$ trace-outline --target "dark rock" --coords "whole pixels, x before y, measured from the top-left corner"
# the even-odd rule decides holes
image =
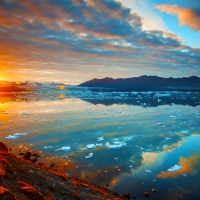
[[[54,167],[55,165],[56,164],[52,163],[51,162],[50,167]]]
[[[45,166],[45,164],[40,162],[39,161],[38,166],[43,167]]]
[[[38,190],[31,186],[24,186],[19,189],[31,200],[43,200],[43,196],[42,195]]]
[[[37,162],[37,157],[36,156],[32,156],[30,159],[30,161],[35,162]]]
[[[35,152],[32,156],[39,157],[41,156],[36,153]]]
[[[24,155],[24,153],[22,152],[20,152],[19,155]]]
[[[129,198],[132,196],[128,193],[126,193],[122,195],[122,197]]]
[[[110,185],[108,183],[104,183],[106,184],[104,185],[108,187]]]
[[[3,151],[8,152],[8,149],[4,143],[0,142],[0,151]]]
[[[20,181],[17,181],[20,186],[21,186],[20,190],[29,198],[27,199],[34,200],[42,200],[44,199],[41,193],[31,185],[28,184],[28,183]]]
[[[148,192],[144,192],[144,195],[147,199],[150,195],[150,193]]]
[[[29,160],[31,157],[31,152],[26,152],[24,156],[22,157],[26,160]]]

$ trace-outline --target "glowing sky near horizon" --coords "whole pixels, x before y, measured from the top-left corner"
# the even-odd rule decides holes
[[[200,76],[200,0],[89,0],[0,0],[0,79],[15,81],[24,81],[28,80],[42,82],[62,82],[68,84],[77,84],[95,78],[111,77],[118,78],[133,77],[143,75],[155,75],[165,77],[179,77],[196,75]]]

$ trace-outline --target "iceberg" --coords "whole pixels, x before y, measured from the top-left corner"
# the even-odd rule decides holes
[[[91,154],[87,154],[89,155],[84,157],[86,158],[91,158],[93,155],[93,153],[89,153]]]
[[[109,148],[116,148],[114,149],[119,148],[127,145],[125,144],[127,143],[121,142],[114,142],[113,141],[114,145],[112,145],[108,142],[106,142],[106,146]]]
[[[170,172],[172,172],[177,171],[181,169],[182,169],[182,167],[178,165],[175,165],[167,170]]]
[[[4,138],[8,139],[15,139],[19,136],[12,135],[10,135]]]
[[[15,133],[14,135],[10,135],[4,138],[9,139],[15,139],[19,137],[20,136],[24,136],[28,134],[26,133]]]
[[[51,148],[53,147],[51,146],[45,146],[44,148],[46,149]]]
[[[59,148],[54,151],[56,151],[60,150],[65,151],[69,151],[70,149],[70,147],[69,146],[66,146]]]
[[[15,133],[14,136],[24,136],[28,134],[29,133]]]
[[[97,146],[93,144],[89,144],[85,146],[89,149],[95,148]]]
[[[153,173],[149,170],[145,170],[146,172],[151,173]]]
[[[102,146],[102,143],[97,143],[95,144],[97,148],[98,147]]]
[[[99,137],[97,138],[98,142],[105,140],[104,139],[102,135],[101,137]]]

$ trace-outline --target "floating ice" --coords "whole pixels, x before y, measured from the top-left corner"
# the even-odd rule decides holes
[[[93,153],[89,153],[91,154],[87,154],[89,155],[84,157],[86,158],[91,158],[93,155]]]
[[[134,166],[130,165],[129,168],[132,168]]]
[[[146,172],[151,173],[153,173],[149,170],[145,170]]]
[[[175,118],[176,117],[172,115],[168,116],[171,118]]]
[[[44,148],[46,149],[51,148],[53,147],[51,146],[45,146]]]
[[[151,152],[153,150],[149,149],[146,149],[146,151]]]
[[[106,142],[106,146],[109,148],[119,148],[127,145],[125,144],[127,143],[121,142],[114,142],[114,145],[112,145],[108,142]]]
[[[163,124],[160,122],[156,124],[161,125]]]
[[[167,170],[170,172],[172,172],[177,171],[181,169],[182,169],[182,167],[178,165],[175,165]]]
[[[70,149],[70,147],[69,146],[66,146],[59,148],[54,151],[56,151],[60,150],[65,151],[69,151]]]
[[[102,146],[102,143],[97,143],[95,144],[97,148],[98,147]]]
[[[12,135],[10,135],[4,138],[8,139],[15,139],[19,136]]]
[[[15,139],[19,137],[20,136],[24,136],[28,134],[26,133],[15,133],[14,135],[10,135],[4,138],[9,139]]]
[[[15,133],[14,136],[24,136],[28,134],[29,133]]]
[[[85,146],[89,149],[95,148],[97,146],[93,144],[89,144]]]
[[[183,176],[187,177],[187,174],[183,174]]]
[[[98,142],[105,140],[104,139],[102,135],[101,137],[99,137],[97,138]]]
[[[170,138],[166,138],[166,140],[172,139]]]

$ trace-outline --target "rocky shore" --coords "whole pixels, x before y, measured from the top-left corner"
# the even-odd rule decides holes
[[[34,163],[34,160],[30,160],[30,155],[26,154],[22,157],[16,155],[12,153],[11,149],[7,148],[4,143],[0,142],[0,199],[5,200],[79,200],[77,199],[86,200],[93,200],[91,199],[100,200],[126,200],[130,198],[129,194],[125,194],[121,196],[116,192],[111,191],[107,189],[83,180],[81,180],[76,177],[66,176],[66,174],[54,170],[50,167],[46,167],[44,163]]]

